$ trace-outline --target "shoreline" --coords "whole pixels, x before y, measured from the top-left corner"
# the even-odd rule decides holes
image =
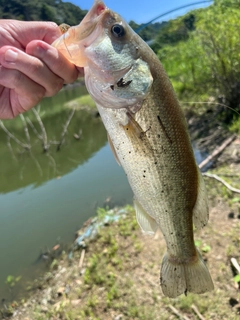
[[[178,312],[182,316],[198,319],[196,309],[207,319],[218,319],[222,318],[235,319],[240,313],[240,296],[238,283],[234,281],[234,273],[230,260],[233,256],[240,263],[239,251],[240,217],[240,196],[232,192],[222,184],[206,176],[205,180],[209,194],[210,212],[210,220],[208,226],[195,234],[195,242],[207,263],[215,283],[215,291],[201,295],[188,294],[188,297],[181,296],[176,299],[169,299],[163,296],[159,284],[159,273],[161,260],[165,251],[165,243],[160,232],[153,237],[143,235],[136,221],[133,208],[129,206],[109,210],[103,209],[98,209],[98,216],[88,220],[81,229],[70,253],[63,252],[62,255],[52,261],[51,265],[42,278],[37,280],[35,284],[38,288],[31,292],[30,296],[22,299],[0,308],[0,319],[15,319],[19,320],[42,319],[116,319],[168,319]],[[219,174],[236,188],[240,188],[240,164],[238,160],[240,156],[240,140],[238,136],[214,161],[210,173]],[[216,140],[208,149],[213,151]],[[213,303],[208,306],[209,299]],[[160,309],[162,316],[158,317]],[[222,140],[226,137],[223,133]]]

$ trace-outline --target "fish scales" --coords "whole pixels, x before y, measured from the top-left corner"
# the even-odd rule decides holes
[[[79,26],[68,29],[66,33],[53,44],[71,61],[84,69],[86,86],[89,92],[95,101],[109,137],[109,142],[118,163],[123,167],[134,194],[134,204],[136,211],[137,220],[143,231],[150,234],[155,232],[159,226],[163,234],[167,245],[167,252],[163,258],[160,276],[160,282],[164,294],[170,297],[175,297],[188,291],[196,293],[203,293],[214,289],[210,274],[194,244],[193,229],[193,222],[198,229],[206,225],[208,218],[208,209],[206,192],[203,179],[195,161],[193,152],[187,130],[186,122],[170,82],[160,62],[154,53],[148,46],[127,24],[119,15],[108,9],[102,1],[96,0],[93,6]]]
[[[183,167],[180,163],[195,161],[192,152],[188,152],[191,148],[184,149],[178,144],[174,145],[179,133],[177,126],[171,132],[166,128],[168,137],[159,123],[157,116],[161,111],[161,106],[157,110],[154,104],[151,103],[151,92],[141,109],[136,115],[136,120],[139,124],[146,131],[145,136],[149,143],[143,144],[141,138],[132,140],[126,137],[127,133],[123,127],[119,127],[114,123],[108,126],[108,130],[109,134],[115,137],[119,153],[123,158],[122,160],[125,172],[131,172],[129,180],[136,198],[140,202],[144,208],[158,223],[166,239],[170,253],[177,254],[180,249],[183,258],[190,242],[192,245],[191,251],[195,253],[193,243],[192,228],[186,229],[186,224],[192,225],[192,211],[196,201],[197,179],[197,173],[195,169],[195,181],[189,169],[196,167],[190,165],[188,170],[185,164]],[[141,203],[141,199],[145,197],[146,189],[148,193],[150,188],[153,201],[145,204]],[[167,214],[155,215],[154,212],[159,213],[159,205],[164,204],[161,211]],[[192,203],[186,202],[187,197],[183,194],[191,195]],[[181,247],[171,246],[170,243],[182,243]],[[170,143],[172,152],[164,152]],[[169,112],[168,118],[175,119],[171,114],[171,108],[168,108]],[[137,148],[136,154],[132,154],[138,145],[141,150],[140,155]],[[134,169],[137,166],[139,170],[134,176]],[[189,244],[184,247],[184,240],[186,238]],[[169,200],[165,202],[166,194]],[[110,123],[109,118],[104,121]],[[168,123],[171,125],[170,119],[167,119]],[[169,181],[171,176],[174,181]],[[111,127],[115,129],[111,133]],[[177,229],[178,233],[172,232]],[[183,211],[183,215],[178,213]],[[173,216],[169,220],[169,215]],[[142,171],[142,175],[138,174]],[[175,151],[178,147],[178,152]],[[171,138],[170,142],[168,136]],[[174,193],[173,187],[176,191]],[[112,121],[114,122],[114,116]]]

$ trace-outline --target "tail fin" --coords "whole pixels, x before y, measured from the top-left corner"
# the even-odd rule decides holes
[[[166,253],[163,259],[162,263],[160,279],[162,290],[165,295],[171,298],[174,298],[184,293],[191,292],[199,294],[207,292],[213,290],[214,286],[209,272],[199,252],[198,252],[198,259],[193,263],[179,264],[175,264],[169,261],[168,257],[168,253]]]

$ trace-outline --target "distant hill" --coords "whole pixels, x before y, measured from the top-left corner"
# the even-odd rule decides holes
[[[168,24],[168,22],[162,21],[164,22],[160,22],[152,23],[148,25],[138,33],[142,38],[144,40],[147,42],[154,39],[158,34],[160,30]],[[130,21],[129,24],[133,30],[136,30],[144,25],[145,24],[138,24],[133,21]]]
[[[60,0],[0,0],[0,15],[2,19],[13,19],[29,21],[53,21],[57,23],[57,24],[66,23],[70,25],[76,25],[80,23],[80,22],[86,14],[88,10],[83,10],[79,7],[69,2],[64,2]],[[166,22],[158,22],[149,25],[138,33],[146,41],[154,39],[157,35],[159,30],[164,26],[165,26]],[[141,26],[133,21],[129,23],[134,30]]]
[[[0,0],[0,12],[1,18],[6,19],[13,19],[29,21],[35,20],[46,21],[53,21],[57,23],[57,24],[66,23],[70,25],[74,25],[78,24],[83,18],[86,15],[87,11],[81,9],[73,4],[69,2],[63,2],[60,0]]]

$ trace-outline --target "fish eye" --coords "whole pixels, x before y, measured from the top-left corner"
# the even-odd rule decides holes
[[[112,26],[111,31],[113,35],[117,38],[121,37],[125,35],[125,31],[122,25],[118,24],[116,24]]]

